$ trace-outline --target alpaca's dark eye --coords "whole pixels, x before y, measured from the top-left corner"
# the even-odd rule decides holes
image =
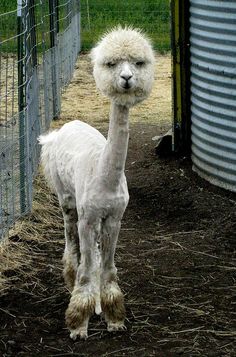
[[[113,62],[109,62],[108,61],[107,66],[110,68],[115,66],[115,63]]]
[[[139,61],[135,63],[137,64],[135,65],[140,66],[142,66],[146,63],[143,61]]]

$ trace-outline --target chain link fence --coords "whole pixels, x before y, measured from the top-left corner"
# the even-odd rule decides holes
[[[41,132],[49,128],[51,120],[60,114],[60,106],[61,90],[68,84],[72,76],[74,67],[80,48],[80,5],[78,0],[23,0],[13,1],[1,0],[0,9],[0,238],[4,236],[15,221],[20,217],[30,211],[32,203],[33,180],[37,170],[40,152],[37,139]]]

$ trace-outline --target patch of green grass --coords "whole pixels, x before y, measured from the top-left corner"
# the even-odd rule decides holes
[[[102,33],[120,24],[124,26],[126,25],[140,28],[149,35],[153,42],[154,48],[162,52],[170,50],[170,15],[169,0],[151,0],[147,1],[141,0],[108,0],[81,0],[81,20],[82,42],[82,50],[88,50],[94,45]]]
[[[17,35],[17,14],[16,7],[17,9],[17,4],[16,0],[12,1],[5,0],[1,0],[0,3],[0,51],[3,52],[15,52],[16,48],[17,48],[17,44],[15,36]]]
[[[81,18],[82,50],[84,51],[89,50],[97,41],[100,36],[106,31],[120,24],[130,26],[141,28],[152,40],[155,49],[164,52],[170,50],[170,17],[169,0],[108,0],[81,0]],[[0,0],[0,51],[5,52],[15,52],[17,47],[17,1]],[[47,48],[50,42],[49,37],[49,16],[48,1],[43,1],[42,7],[39,0],[35,0],[35,9],[37,29],[37,35],[38,51],[42,52],[42,30],[46,35],[45,42]],[[70,3],[64,0],[59,0],[59,13],[60,19],[59,23],[60,31],[64,30],[68,23],[67,13],[70,8]],[[41,25],[42,15],[44,20],[44,25]],[[13,13],[3,14],[12,11]]]
[[[10,1],[6,0],[0,0],[0,52],[17,52],[18,25],[17,14],[17,1],[15,0]],[[39,0],[35,0],[34,3],[35,4],[34,11],[35,16],[36,34],[37,50],[40,54],[45,48],[49,48],[50,44],[50,20],[49,13],[50,13],[48,0],[42,2]],[[67,13],[69,9],[65,0],[59,0],[60,7],[58,13],[59,11],[60,22],[59,20],[60,31],[64,30],[68,24]],[[22,21],[27,23],[27,29],[35,27],[33,23],[29,16],[29,11],[27,9],[26,19],[23,14]],[[27,39],[22,32],[22,39],[27,42],[29,51],[31,38],[30,34],[27,35]],[[23,9],[22,14],[25,13]]]

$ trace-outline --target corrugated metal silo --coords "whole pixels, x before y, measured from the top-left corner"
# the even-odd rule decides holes
[[[236,0],[225,1],[211,0],[190,0],[190,28],[191,72],[191,85],[192,151],[193,169],[201,176],[214,184],[236,192]]]

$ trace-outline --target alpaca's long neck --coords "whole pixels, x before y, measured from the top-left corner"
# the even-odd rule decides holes
[[[112,102],[110,112],[109,127],[107,141],[104,151],[101,156],[99,164],[99,175],[103,183],[108,187],[112,189],[115,189],[119,183],[124,171],[127,154],[129,137],[129,109],[124,106],[118,105]]]

